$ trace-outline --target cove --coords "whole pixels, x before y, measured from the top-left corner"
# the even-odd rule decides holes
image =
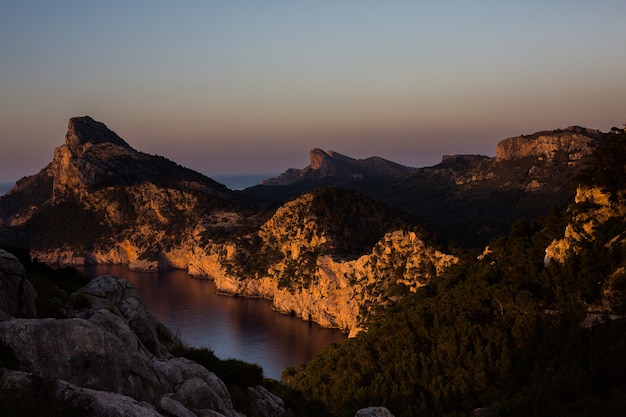
[[[227,296],[217,294],[215,285],[211,280],[194,278],[182,270],[170,270],[155,272],[136,272],[119,265],[95,265],[83,267],[84,273],[91,278],[108,273],[130,281],[152,314],[189,346],[209,348],[221,359],[233,358],[260,365],[263,369],[265,377],[280,380],[282,371],[289,366],[296,368],[305,363],[332,343],[342,343],[348,336],[336,329],[330,329],[273,311],[269,300]]]

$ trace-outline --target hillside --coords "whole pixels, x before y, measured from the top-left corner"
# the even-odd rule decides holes
[[[362,404],[373,402],[386,406],[397,416],[437,415],[442,416],[475,415],[504,416],[621,416],[626,409],[626,369],[623,354],[626,344],[625,292],[626,244],[626,173],[623,162],[626,157],[626,133],[621,131],[603,137],[576,177],[577,196],[565,210],[532,221],[518,220],[506,236],[493,241],[485,251],[470,252],[440,277],[388,310],[370,325],[370,330],[319,355],[299,370],[287,369],[283,375],[291,386],[324,403],[338,416],[347,416]]]
[[[163,157],[149,155],[135,150],[103,124],[88,117],[70,118],[64,145],[54,150],[54,160],[37,174],[18,181],[15,187],[0,198],[0,224],[5,226],[2,238],[4,244],[28,247],[50,263],[75,264],[106,262],[143,265],[158,261],[161,253],[184,242],[196,242],[203,234],[218,239],[254,224],[256,213],[261,213],[250,199],[245,199],[205,176],[181,166]],[[161,264],[167,267],[167,260],[161,260]]]
[[[301,175],[313,171],[309,166],[296,175],[286,172],[282,177],[292,178],[289,182],[268,181],[263,185],[255,186],[245,190],[245,194],[286,201],[301,193],[319,186],[336,186],[357,191],[414,215],[424,223],[432,224],[452,244],[464,247],[482,247],[492,238],[504,235],[515,221],[520,218],[532,219],[540,214],[546,213],[553,207],[562,208],[574,197],[575,189],[570,181],[581,169],[581,160],[592,152],[597,142],[604,134],[596,130],[573,126],[568,128],[505,139],[498,143],[495,158],[477,155],[446,155],[440,164],[430,167],[413,169],[403,176],[378,176],[344,175]]]
[[[310,165],[302,169],[289,169],[276,178],[268,179],[262,182],[263,185],[275,185],[284,186],[304,182],[323,180],[329,178],[335,181],[346,179],[380,179],[403,178],[416,169],[404,166],[394,162],[378,157],[372,157],[360,160],[343,155],[333,151],[326,152],[317,148],[310,151]]]

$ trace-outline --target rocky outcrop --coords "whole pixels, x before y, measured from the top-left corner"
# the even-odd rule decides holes
[[[561,153],[567,154],[571,160],[578,160],[584,156],[589,154],[595,146],[598,140],[604,135],[597,130],[584,128],[575,126],[571,126],[562,130],[539,132],[526,136],[513,137],[501,141],[497,144],[496,153],[496,161],[519,159],[527,157],[543,158],[550,160],[554,158],[556,154]]]
[[[622,190],[610,192],[605,189],[594,186],[582,186],[577,189],[575,201],[568,209],[571,218],[564,231],[563,237],[553,240],[545,250],[544,264],[559,263],[564,264],[569,257],[574,257],[588,249],[590,245],[603,247],[613,251],[621,251],[626,243],[626,236],[619,227],[607,228],[607,224],[621,223],[626,216],[626,193]],[[623,305],[624,295],[623,284],[626,273],[624,265],[617,265],[604,276],[594,278],[594,284],[601,285],[601,296],[594,305],[587,306],[589,314],[584,324],[592,323],[614,317],[613,313],[617,311],[623,311]]]
[[[0,249],[0,320],[7,319],[11,317],[31,318],[36,317],[37,313],[35,303],[37,295],[32,285],[26,276],[25,268],[14,255]]]
[[[164,268],[184,269],[194,276],[207,277],[214,280],[219,290],[225,293],[270,299],[278,312],[294,314],[308,321],[354,333],[359,331],[373,306],[393,302],[434,278],[457,259],[433,249],[414,232],[398,230],[384,234],[386,222],[393,223],[394,219],[368,202],[363,202],[365,210],[354,215],[363,217],[364,233],[370,233],[376,223],[382,236],[379,241],[373,240],[364,255],[348,258],[338,249],[338,232],[344,233],[343,226],[324,225],[328,220],[317,213],[314,193],[306,194],[278,209],[270,219],[249,235],[220,243],[204,240],[210,226],[220,224],[192,217],[198,202],[193,196],[182,191],[161,189],[150,183],[127,188],[127,192],[138,203],[134,211],[137,224],[123,239],[111,246],[79,251],[69,245],[58,250],[32,251],[34,256],[47,263],[65,265],[81,265],[87,263],[112,263],[128,265],[132,268],[149,271]],[[178,216],[187,226],[177,237],[181,242],[169,247],[163,243],[167,235],[161,227],[151,228],[143,225],[167,224],[168,220]],[[239,213],[222,213],[218,216],[226,217],[231,226],[245,220]],[[121,215],[116,205],[108,205],[108,219],[115,219]],[[354,239],[363,239],[361,233],[355,233]],[[368,219],[373,213],[381,218]],[[144,343],[150,346],[155,344],[144,339]]]
[[[373,246],[369,253],[353,259],[347,259],[327,250],[333,246],[334,238],[321,224],[313,211],[313,194],[306,194],[280,208],[260,229],[257,235],[258,245],[250,255],[269,261],[254,274],[246,275],[245,258],[246,249],[232,242],[202,259],[196,255],[191,269],[197,275],[211,277],[220,292],[271,299],[275,310],[287,314],[294,314],[303,319],[315,322],[327,327],[335,327],[355,335],[361,329],[373,306],[381,306],[399,299],[436,278],[448,267],[457,261],[455,257],[441,252],[426,243],[416,232],[400,230],[387,233]]]
[[[37,174],[18,181],[15,187],[0,198],[0,224],[14,226],[23,224],[43,209],[53,207],[68,200],[88,211],[98,213],[100,224],[123,229],[131,219],[135,220],[133,211],[146,205],[145,201],[136,201],[135,196],[140,195],[145,199],[151,199],[151,190],[143,188],[153,186],[166,194],[171,192],[170,201],[180,197],[182,201],[214,199],[213,204],[223,201],[233,207],[234,194],[224,186],[196,172],[183,167],[165,158],[137,151],[102,123],[95,121],[87,116],[70,119],[64,145],[55,149],[53,161]],[[161,223],[171,222],[172,218],[162,217]],[[204,213],[194,212],[195,217],[202,218]],[[169,201],[171,209],[177,206],[175,202]]]
[[[395,417],[387,408],[383,407],[369,407],[362,409],[358,410],[354,417]]]
[[[378,157],[372,157],[364,159],[356,159],[331,151],[326,152],[317,148],[310,151],[310,165],[302,169],[290,169],[279,176],[275,178],[264,180],[262,185],[288,185],[304,181],[317,181],[329,177],[336,179],[355,177],[384,178],[404,178],[416,169],[409,167]]]
[[[72,315],[65,319],[43,318],[14,318],[5,313],[4,320],[0,322],[0,343],[3,353],[2,364],[7,367],[0,374],[0,388],[3,392],[26,391],[42,386],[40,381],[47,381],[49,393],[57,401],[86,410],[86,414],[100,416],[122,415],[143,416],[186,415],[193,416],[206,415],[238,417],[242,415],[234,410],[230,396],[223,382],[214,374],[193,361],[172,356],[162,342],[174,340],[170,332],[151,316],[128,282],[112,276],[100,276],[71,296],[82,300],[83,309],[74,311],[68,310]],[[24,278],[24,267],[3,250],[0,254],[0,270],[4,276]],[[13,290],[4,294],[9,306],[15,305],[15,298],[20,296]]]
[[[281,398],[273,394],[268,390],[261,386],[257,386],[253,387],[249,387],[248,392],[254,400],[259,411],[259,417],[285,417],[286,413],[284,402]]]
[[[556,239],[546,248],[545,253],[544,263],[547,264],[554,261],[563,263],[568,255],[578,253],[580,246],[585,242],[593,240],[594,236],[594,229],[612,218],[623,218],[626,214],[626,206],[623,202],[623,196],[613,199],[611,194],[597,187],[578,187],[575,201],[574,210],[571,210],[572,214],[572,219],[567,225],[562,239]],[[582,207],[582,209],[575,209],[575,207]]]
[[[76,117],[69,120],[68,127],[68,131],[66,135],[66,145],[74,155],[79,156],[88,148],[94,145],[109,143],[129,150],[133,150],[127,143],[114,132],[110,130],[102,123],[95,120],[88,116]]]

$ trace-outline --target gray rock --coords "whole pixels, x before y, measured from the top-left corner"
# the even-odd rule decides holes
[[[89,298],[92,308],[73,312],[81,317],[63,319],[30,319],[13,317],[18,311],[12,303],[19,285],[24,289],[26,280],[24,268],[14,256],[2,251],[0,255],[0,303],[4,301],[0,324],[0,342],[12,350],[17,360],[19,370],[10,370],[0,373],[0,389],[33,390],[33,379],[51,381],[55,388],[55,399],[73,407],[85,408],[87,414],[98,416],[161,416],[155,405],[168,416],[243,417],[233,407],[226,385],[216,375],[197,363],[184,358],[174,358],[160,342],[156,330],[158,325],[167,331],[150,313],[128,282],[112,276],[100,276],[71,296]]]
[[[383,407],[369,407],[362,409],[358,410],[355,417],[395,417],[387,408]]]
[[[15,256],[1,249],[0,250],[0,320],[5,320],[11,317],[35,318],[37,314],[35,302],[37,298],[36,291],[26,276],[25,268]]]
[[[168,416],[177,417],[197,417],[194,413],[185,407],[179,402],[169,397],[165,396],[160,401],[159,405],[164,414]]]
[[[171,398],[182,404],[186,407],[192,409],[214,409],[219,402],[219,398],[204,380],[200,378],[191,378],[185,380],[178,388],[175,393],[170,395]]]
[[[209,408],[219,412],[228,417],[237,417],[241,416],[233,408],[231,399],[225,384],[213,373],[207,370],[202,366],[190,360],[183,358],[173,358],[168,360],[161,360],[154,362],[160,371],[175,388],[169,396],[189,408],[200,409]],[[193,389],[198,389],[200,393],[194,393]]]
[[[16,319],[0,323],[0,339],[13,350],[19,361],[22,370],[35,373],[46,379],[63,379],[82,387],[121,393],[140,400],[151,400],[157,393],[161,393],[164,389],[158,380],[147,356],[132,350],[121,340],[101,326],[84,319]]]
[[[248,387],[249,394],[252,395],[255,400],[259,416],[264,417],[284,417],[286,414],[285,406],[283,400],[269,391],[265,388],[261,386],[256,386],[252,387]]]
[[[94,279],[74,294],[73,297],[85,296],[91,301],[93,310],[105,309],[110,311],[125,320],[146,349],[157,357],[167,357],[167,349],[161,345],[156,329],[159,325],[163,331],[167,331],[149,312],[130,282],[111,275],[102,275]],[[169,334],[170,339],[174,338]]]
[[[84,388],[59,380],[56,383],[56,399],[61,402],[68,405],[73,405],[79,408],[85,408],[86,414],[96,417],[163,417],[151,404],[144,401],[139,401],[127,396],[111,392],[100,391]]]
[[[162,417],[153,406],[146,402],[141,402],[124,395],[79,387],[62,380],[57,380],[50,383],[52,398],[76,410],[83,410],[85,415],[96,417]],[[32,392],[35,385],[40,384],[34,374],[21,371],[5,370],[0,375],[0,391],[7,392]]]
[[[227,416],[239,416],[233,409],[229,394],[223,382],[213,374],[197,363],[183,358],[159,359],[146,353],[143,349],[133,350],[133,343],[123,341],[131,339],[131,331],[123,328],[123,322],[111,314],[100,311],[94,314],[95,322],[85,319],[16,319],[0,323],[0,340],[13,349],[19,361],[21,370],[34,373],[46,379],[62,379],[81,387],[101,391],[109,391],[156,404],[164,395],[172,393],[177,401],[194,408],[215,410]]]
[[[225,417],[224,415],[215,411],[211,410],[194,410],[197,417]],[[246,416],[241,416],[244,417]]]

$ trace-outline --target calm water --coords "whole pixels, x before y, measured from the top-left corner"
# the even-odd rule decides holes
[[[346,339],[346,335],[337,330],[311,325],[297,318],[277,313],[271,309],[271,303],[266,300],[217,295],[213,281],[193,278],[183,271],[163,271],[156,273],[134,272],[120,266],[85,266],[85,272],[92,277],[103,274],[112,274],[130,281],[153,315],[166,325],[190,346],[210,348],[220,359],[233,358],[262,365],[265,376],[279,380],[282,372],[288,365],[297,368],[334,342],[340,343]]]

